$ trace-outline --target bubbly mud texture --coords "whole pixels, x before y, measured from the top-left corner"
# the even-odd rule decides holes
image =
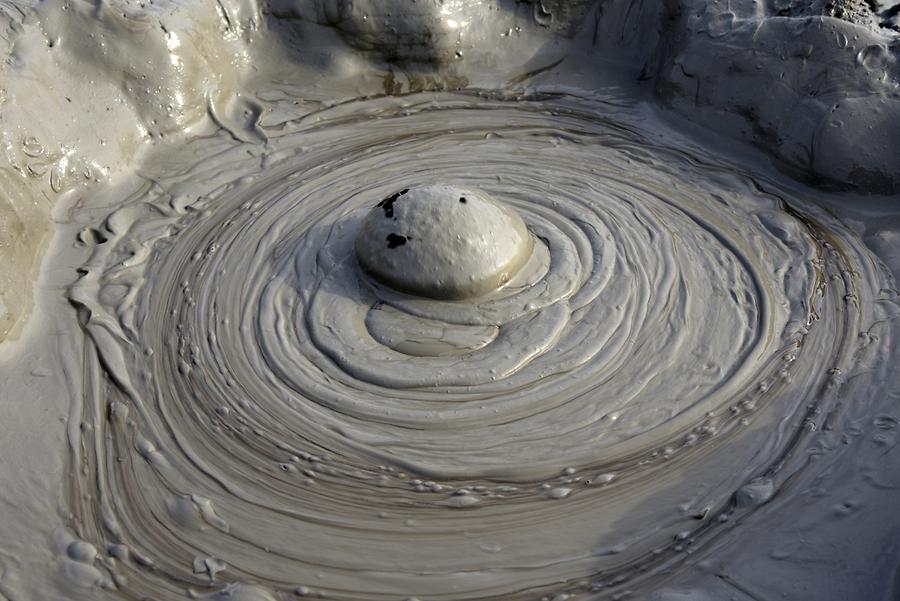
[[[872,482],[894,481],[871,459],[896,445],[896,419],[887,417],[892,321],[899,313],[892,277],[854,233],[796,189],[778,184],[651,129],[639,109],[619,99],[473,94],[426,94],[346,103],[300,118],[262,123],[269,144],[249,147],[223,135],[197,139],[146,164],[140,177],[110,193],[122,200],[97,228],[101,238],[68,295],[91,342],[85,353],[83,404],[73,409],[71,470],[67,488],[66,578],[128,598],[270,600],[320,595],[332,599],[600,598],[707,599],[716,589],[672,588],[671,584],[742,549],[761,530],[781,533],[805,490],[821,490],[864,468]],[[365,275],[355,261],[355,239],[370,209],[399,190],[438,182],[475,187],[517,211],[535,240],[529,263],[503,289],[474,299],[443,301],[400,294]],[[731,597],[748,590],[723,567],[717,581]],[[862,435],[873,418],[884,426],[881,439]],[[796,554],[781,550],[786,566]]]

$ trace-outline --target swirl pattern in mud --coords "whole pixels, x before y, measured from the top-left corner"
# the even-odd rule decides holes
[[[560,97],[518,100],[472,95],[425,95],[354,102],[273,126],[266,146],[241,145],[222,137],[193,140],[178,157],[168,158],[87,239],[101,242],[69,295],[98,351],[88,377],[71,501],[74,529],[83,540],[108,550],[106,585],[134,598],[180,598],[187,594],[257,600],[319,593],[333,599],[521,598],[588,593],[603,598],[656,587],[691,555],[701,555],[773,499],[786,479],[806,468],[803,447],[828,414],[834,416],[845,374],[888,342],[883,338],[858,339],[881,316],[886,277],[851,232],[811,205],[715,159],[661,142],[642,132],[631,108]],[[519,213],[536,242],[525,270],[498,291],[473,299],[442,301],[401,294],[373,281],[357,266],[353,242],[369,209],[401,188],[437,183],[481,189]]]

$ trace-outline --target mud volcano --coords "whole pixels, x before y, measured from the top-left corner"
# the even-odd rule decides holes
[[[186,577],[193,588],[230,583],[258,587],[277,598],[303,586],[337,598],[457,595],[527,598],[536,590],[564,594],[617,594],[619,583],[649,587],[753,520],[784,519],[770,508],[785,484],[850,465],[837,457],[807,461],[824,421],[845,414],[843,386],[864,386],[853,411],[879,399],[890,340],[882,312],[894,304],[890,281],[855,234],[792,187],[750,174],[739,166],[644,132],[628,106],[563,97],[527,102],[459,93],[407,97],[401,108],[382,98],[324,111],[269,138],[264,167],[240,145],[211,140],[184,149],[190,169],[116,194],[141,201],[118,210],[69,295],[98,354],[89,369],[91,400],[82,408],[83,469],[70,480],[81,537],[101,546],[112,523],[116,542],[154,563],[151,571],[132,560],[116,562],[135,591],[161,591]],[[195,558],[227,567],[212,574],[192,572]],[[861,347],[860,331],[874,332]]]
[[[281,601],[311,598],[339,601],[684,601],[798,599],[875,601],[897,598],[900,386],[898,339],[900,240],[896,8],[859,3],[635,2],[325,0],[113,3],[58,1],[0,4],[6,54],[0,95],[0,364],[0,599]]]
[[[482,295],[508,283],[530,257],[534,242],[518,214],[480,193],[445,185],[435,185],[411,189],[406,188],[381,201],[366,219],[357,238],[356,253],[360,265],[377,279],[404,291],[439,299],[463,299]]]

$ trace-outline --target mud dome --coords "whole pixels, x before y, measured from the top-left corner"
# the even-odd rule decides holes
[[[608,2],[497,2],[300,2],[130,5],[65,2],[7,8],[11,60],[0,114],[10,183],[2,189],[23,224],[2,240],[11,250],[3,296],[17,341],[3,344],[0,465],[0,600],[26,598],[282,601],[308,597],[341,600],[468,599],[543,600],[894,599],[899,560],[897,508],[900,377],[896,374],[900,216],[896,197],[858,194],[895,191],[893,16],[844,3],[842,16],[806,14],[792,6],[744,9]],[[877,130],[851,170],[821,172],[851,146],[806,163],[793,153],[822,122],[780,121],[754,87],[775,77],[749,31],[768,32],[772,52],[822,32],[855,33],[867,63],[829,94],[881,105]],[[47,218],[55,201],[56,234],[39,275],[33,318],[25,324],[35,251],[53,230]],[[804,56],[786,53],[782,100],[811,75]],[[761,74],[749,84],[709,57],[735,51],[734,61]],[[56,102],[71,104],[56,130],[34,116]],[[834,129],[861,136],[874,121],[855,112]],[[875,40],[883,40],[884,76],[872,78]],[[780,37],[771,32],[787,24],[801,32]]]
[[[405,188],[381,201],[369,214],[356,237],[356,255],[361,267],[379,280],[400,290],[433,298],[449,300],[475,297],[491,292],[508,283],[531,257],[533,240],[521,218],[514,212],[482,193],[446,185],[435,185],[414,189]]]

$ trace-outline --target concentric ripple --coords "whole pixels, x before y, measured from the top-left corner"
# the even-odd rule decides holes
[[[219,138],[191,141],[179,157],[170,157],[105,220],[103,239],[70,295],[98,352],[90,370],[70,509],[78,536],[110,552],[108,585],[130,598],[182,599],[189,592],[241,599],[287,599],[316,593],[335,599],[537,599],[543,595],[591,593],[601,598],[650,588],[773,498],[786,478],[806,466],[801,449],[822,421],[837,410],[844,375],[887,343],[885,337],[858,340],[884,312],[887,279],[852,233],[812,206],[715,159],[653,139],[615,106],[561,97],[512,101],[487,96],[423,95],[352,102],[268,129],[273,138],[262,148]],[[524,274],[494,293],[474,299],[443,301],[404,295],[368,279],[355,260],[354,239],[369,209],[402,187],[442,184],[480,189],[518,211],[537,242]]]

